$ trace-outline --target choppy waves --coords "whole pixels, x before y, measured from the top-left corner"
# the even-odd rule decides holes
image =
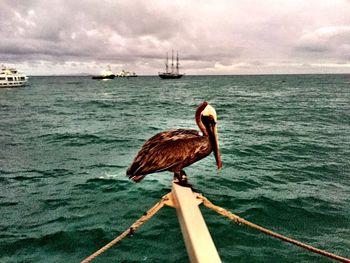
[[[139,184],[132,183],[125,175],[125,171],[145,139],[162,130],[177,128],[196,128],[193,116],[197,104],[207,99],[217,110],[223,169],[216,171],[214,158],[210,156],[186,169],[193,187],[216,203],[251,221],[286,235],[349,258],[350,172],[350,98],[348,77],[340,75],[328,76],[320,75],[282,76],[258,76],[186,77],[176,82],[169,82],[150,77],[99,82],[86,78],[48,77],[32,78],[30,87],[17,90],[7,90],[0,98],[1,133],[0,166],[0,262],[78,262],[111,240],[127,228],[165,194],[170,191],[172,175],[166,172],[148,176]],[[234,224],[206,209],[201,207],[223,262],[327,262],[320,257]],[[166,207],[134,235],[101,256],[100,262],[188,262],[175,210]]]

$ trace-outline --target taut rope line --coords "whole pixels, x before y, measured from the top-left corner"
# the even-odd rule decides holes
[[[87,263],[91,261],[101,254],[103,253],[127,236],[132,234],[144,223],[154,216],[165,204],[164,202],[169,199],[168,194],[164,196],[163,196],[161,200],[158,202],[144,214],[141,218],[137,220],[125,231],[113,240],[88,257],[82,261],[80,262],[83,263]]]
[[[221,207],[215,205],[202,195],[197,193],[195,193],[198,199],[202,201],[205,206],[239,224],[242,224],[279,239],[286,242],[293,244],[313,252],[330,258],[341,262],[350,263],[350,259],[342,257],[332,253],[319,249],[307,244],[301,242],[294,239],[289,238],[265,228],[255,224],[240,217],[228,211]],[[125,231],[113,240],[85,259],[80,263],[88,263],[107,250],[129,235],[133,234],[140,226],[151,218],[165,205],[169,205],[168,200],[171,200],[171,193],[168,193],[142,216],[141,218],[137,220]]]
[[[293,244],[318,254],[343,262],[350,263],[350,259],[345,258],[329,252],[316,248],[312,246],[293,239],[289,238],[277,233],[246,220],[228,211],[221,207],[215,205],[211,202],[205,197],[201,195],[198,195],[197,198],[202,200],[204,205],[209,208],[218,213],[230,219],[238,224],[242,224],[274,237]]]

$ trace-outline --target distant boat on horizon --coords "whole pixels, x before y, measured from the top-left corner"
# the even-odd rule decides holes
[[[179,73],[179,57],[177,52],[176,60],[176,64],[174,68],[174,53],[172,49],[171,67],[171,68],[169,72],[168,56],[168,52],[166,56],[165,68],[165,72],[161,72],[158,74],[160,78],[165,79],[178,79],[182,77],[184,75]]]
[[[95,76],[93,76],[92,79],[96,79],[100,80],[107,79],[113,79],[115,78],[115,74],[113,74],[112,70],[111,72],[111,68],[108,64],[107,69],[103,70],[100,74],[101,75]]]
[[[137,74],[135,72],[131,72],[124,70],[123,70],[117,74],[116,73],[116,77],[127,77],[125,78],[133,77],[137,77]]]
[[[28,80],[28,77],[24,74],[18,72],[17,69],[13,68],[10,68],[3,65],[1,65],[0,68],[0,88],[13,87],[17,87],[24,86]]]

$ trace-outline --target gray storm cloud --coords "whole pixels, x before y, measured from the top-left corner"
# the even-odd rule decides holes
[[[0,63],[11,64],[35,74],[58,74],[87,72],[94,73],[109,64],[116,69],[126,68],[142,74],[155,74],[162,69],[166,52],[174,49],[180,53],[183,70],[189,74],[294,73],[331,72],[350,72],[350,2],[334,0],[322,1],[266,1],[262,3],[256,0],[240,1],[201,1],[200,5],[195,1],[121,1],[101,0],[79,1],[57,0],[48,1],[42,0],[3,0],[0,12]]]

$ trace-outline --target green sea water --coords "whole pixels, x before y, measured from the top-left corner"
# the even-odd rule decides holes
[[[153,77],[143,77],[105,81],[96,81],[86,77],[31,77],[27,87],[0,90],[0,262],[79,262],[125,230],[157,201],[171,190],[172,174],[166,172],[149,175],[139,184],[135,184],[125,176],[126,170],[144,141],[158,132],[175,128],[196,128],[194,115],[197,105],[206,100],[217,109],[219,136],[223,168],[217,172],[214,156],[210,156],[185,169],[191,184],[213,202],[251,221],[280,233],[345,257],[350,257],[350,75],[268,75],[264,76],[186,76],[179,80],[168,81]],[[330,262],[330,260],[235,224],[205,208],[200,207],[223,262]],[[94,262],[189,262],[174,208],[165,207],[133,235],[97,258]]]

